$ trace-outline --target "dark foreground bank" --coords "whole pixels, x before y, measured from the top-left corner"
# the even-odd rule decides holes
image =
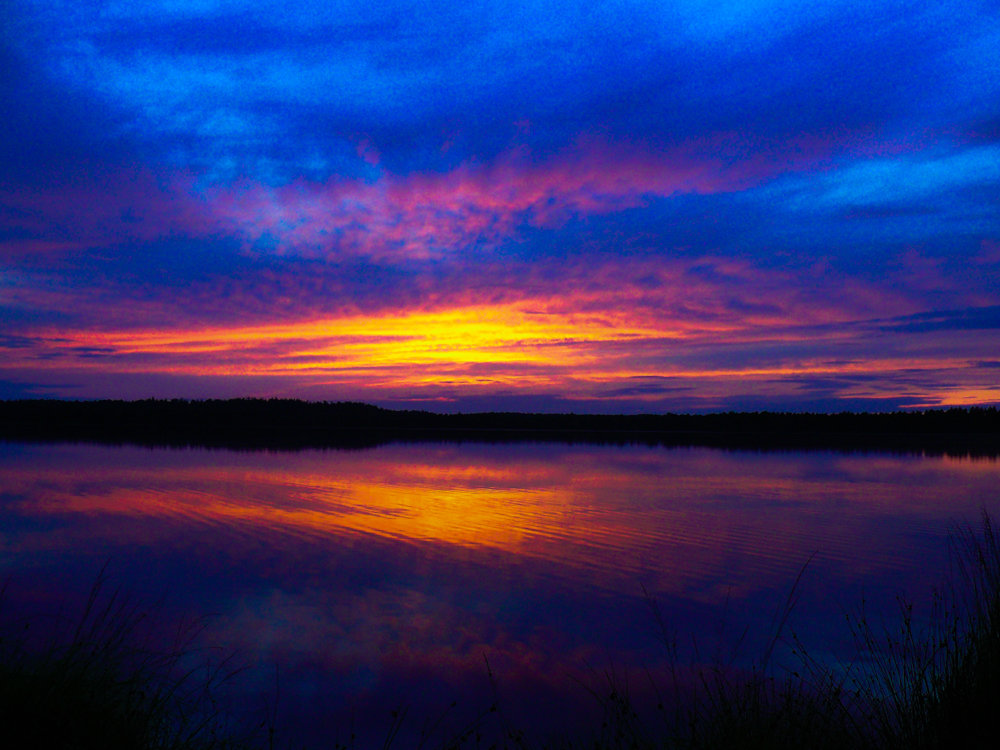
[[[401,732],[406,710],[386,706],[385,738],[377,747],[474,748],[513,750],[544,748],[714,750],[723,748],[877,750],[996,747],[995,711],[1000,704],[1000,538],[985,514],[980,528],[956,531],[954,566],[931,605],[917,607],[902,601],[898,623],[870,623],[860,608],[849,622],[857,650],[850,661],[830,665],[800,649],[797,666],[776,668],[769,662],[773,642],[796,642],[785,624],[796,595],[793,588],[784,611],[777,613],[775,635],[751,669],[733,673],[722,665],[696,667],[693,694],[676,692],[680,672],[645,675],[662,686],[662,700],[654,707],[633,705],[626,682],[610,676],[581,701],[578,726],[567,727],[564,735],[536,737],[531,728],[504,724],[502,704],[484,706],[479,717],[461,732],[435,735],[432,728],[416,738]],[[8,739],[18,738],[17,747],[118,748],[125,750],[227,750],[287,747],[265,713],[250,727],[231,727],[217,700],[229,673],[226,659],[205,667],[193,666],[183,641],[163,650],[140,642],[143,613],[116,594],[104,595],[99,581],[82,616],[63,638],[38,648],[22,635],[29,630],[7,615],[0,643],[0,718]],[[354,748],[355,743],[332,740],[325,747]],[[664,629],[666,647],[674,637]]]
[[[849,413],[827,414],[759,412],[733,412],[699,415],[674,414],[616,415],[500,413],[440,414],[425,411],[391,410],[355,402],[309,402],[281,399],[93,401],[26,400],[0,401],[0,439],[19,440],[86,441],[148,445],[226,447],[241,449],[296,449],[326,447],[361,448],[392,442],[421,440],[513,442],[518,441],[545,441],[666,445],[694,445],[764,449],[808,448],[914,450],[930,453],[1000,455],[1000,412],[996,407],[879,413]]]

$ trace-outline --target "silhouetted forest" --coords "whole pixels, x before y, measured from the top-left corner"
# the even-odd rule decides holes
[[[1000,411],[993,407],[878,413],[834,413],[729,412],[698,415],[680,414],[617,415],[502,413],[439,414],[425,411],[391,410],[357,402],[308,402],[288,399],[154,400],[103,401],[18,400],[0,401],[0,439],[70,441],[289,450],[314,447],[360,448],[401,441],[481,441],[498,442],[541,441],[665,445],[708,445],[739,448],[780,449],[806,448],[881,449],[972,455],[1000,455]]]

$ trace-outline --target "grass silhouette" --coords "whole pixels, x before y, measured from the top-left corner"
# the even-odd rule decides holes
[[[899,598],[899,617],[889,622],[868,617],[864,602],[848,618],[855,649],[849,660],[834,664],[818,661],[785,626],[796,599],[794,587],[771,640],[749,671],[736,674],[717,665],[699,671],[700,689],[695,699],[679,707],[666,731],[657,738],[627,730],[636,720],[625,705],[607,705],[607,714],[626,730],[618,732],[620,740],[599,747],[620,748],[851,748],[881,750],[996,747],[996,712],[1000,705],[1000,538],[989,515],[984,512],[978,528],[967,526],[953,531],[950,570],[922,613],[910,602]],[[779,639],[791,644],[799,669],[775,668],[769,661]]]
[[[688,673],[675,659],[667,674],[644,674],[660,695],[654,709],[638,708],[626,677],[605,673],[603,684],[589,689],[602,717],[595,734],[580,742],[557,738],[542,744],[526,742],[524,731],[510,732],[495,746],[519,750],[536,747],[587,750],[631,750],[649,748],[696,750],[750,749],[925,750],[940,748],[994,748],[997,743],[996,715],[1000,705],[1000,535],[985,511],[978,527],[957,528],[951,536],[951,568],[921,614],[912,602],[899,599],[899,617],[889,622],[868,617],[864,603],[847,617],[855,648],[849,660],[833,664],[817,660],[787,628],[797,597],[798,580],[775,618],[773,635],[749,668],[737,670],[721,660]],[[771,662],[778,642],[790,646],[798,668],[779,667]],[[676,655],[676,640],[653,607],[667,649]],[[472,747],[459,741],[449,748]]]
[[[564,735],[535,739],[530,728],[509,724],[499,695],[458,732],[442,736],[431,721],[415,740],[402,732],[406,708],[387,709],[383,749],[392,747],[596,750],[655,748],[685,750],[811,748],[874,750],[995,747],[997,710],[1000,706],[1000,536],[985,511],[979,526],[957,529],[952,535],[952,563],[940,588],[924,609],[900,599],[898,618],[889,622],[870,618],[863,603],[848,617],[855,648],[849,660],[832,664],[815,659],[789,630],[788,621],[796,602],[798,581],[775,618],[773,636],[750,668],[734,670],[722,662],[690,671],[676,661],[665,673],[642,673],[659,696],[654,708],[634,700],[627,675],[603,672],[580,704],[580,726],[568,727]],[[116,591],[108,594],[102,574],[69,635],[38,649],[14,632],[0,640],[0,718],[9,734],[29,737],[19,747],[150,750],[197,750],[275,747],[273,727],[265,721],[246,732],[233,732],[215,697],[234,671],[226,658],[211,664],[192,658],[194,629],[183,630],[169,649],[146,648],[135,641],[144,614]],[[790,647],[799,667],[775,666],[773,656],[777,644]],[[676,655],[675,638],[660,621],[665,644]],[[328,747],[354,748],[353,742]]]
[[[179,628],[172,644],[151,646],[143,641],[145,612],[117,590],[108,592],[103,569],[92,587],[81,615],[72,623],[59,622],[39,644],[34,636],[39,622],[8,623],[0,642],[0,721],[11,747],[46,748],[148,750],[232,750],[254,746],[244,731],[229,731],[227,715],[218,710],[216,695],[237,671],[226,657],[213,662],[192,646],[202,626],[194,625]]]

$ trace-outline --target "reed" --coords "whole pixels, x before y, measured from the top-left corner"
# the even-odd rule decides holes
[[[1000,535],[985,511],[979,525],[954,530],[951,563],[943,582],[925,608],[900,599],[897,618],[887,621],[870,618],[863,602],[848,618],[855,648],[851,657],[836,663],[820,662],[788,627],[800,584],[798,580],[774,620],[773,635],[748,669],[720,662],[691,671],[676,660],[665,673],[640,672],[660,696],[654,708],[636,705],[625,673],[604,672],[581,701],[581,723],[559,736],[535,739],[530,727],[514,727],[506,720],[500,696],[459,731],[449,735],[436,731],[441,720],[426,722],[413,747],[459,750],[466,748],[581,750],[696,750],[785,749],[885,750],[995,747],[995,711],[1000,705]],[[0,717],[6,730],[31,739],[21,746],[140,750],[226,750],[276,746],[273,725],[265,721],[247,731],[234,731],[216,697],[236,671],[228,659],[207,660],[192,647],[198,628],[181,629],[170,648],[148,648],[137,637],[146,614],[118,592],[106,593],[102,574],[69,635],[38,648],[10,627],[0,640]],[[388,711],[384,748],[410,747],[402,728],[405,708]],[[775,666],[773,656],[778,645],[790,646],[798,667]],[[676,642],[653,605],[667,649],[676,656]],[[355,748],[353,740],[337,748]]]
[[[148,614],[118,590],[108,592],[103,570],[93,585],[81,615],[67,625],[60,617],[46,629],[41,621],[6,622],[0,641],[0,725],[13,746],[83,750],[234,750],[262,745],[244,730],[233,731],[224,712],[220,711],[217,694],[236,673],[230,656],[216,659],[192,646],[202,626],[195,624],[177,629],[172,644],[151,646],[144,635]],[[34,631],[45,628],[49,633],[39,639]],[[254,734],[266,734],[266,727],[257,727]]]
[[[829,670],[822,685],[848,687],[844,692],[854,696],[858,730],[867,747],[882,748],[994,747],[996,742],[995,710],[1000,706],[1000,539],[990,516],[984,511],[978,529],[967,525],[953,532],[951,563],[944,585],[937,590],[926,614],[918,616],[912,602],[899,600],[899,619],[893,627],[874,626],[862,615],[853,621],[853,633],[860,658],[836,681]]]
[[[996,747],[997,739],[996,712],[1000,705],[1000,535],[985,511],[978,526],[957,527],[951,535],[951,563],[945,578],[925,607],[898,598],[898,617],[887,621],[870,618],[864,603],[847,617],[855,648],[850,658],[834,664],[818,661],[787,626],[798,580],[777,618],[774,635],[749,670],[735,671],[720,663],[697,671],[698,689],[693,697],[683,698],[677,688],[666,696],[677,703],[674,711],[660,722],[660,732],[650,733],[619,689],[612,690],[604,701],[605,714],[615,725],[592,748],[680,748],[686,750],[812,748],[883,750]],[[775,668],[770,659],[779,640],[787,643],[798,660],[798,668]],[[676,684],[675,675],[666,684]]]
[[[781,611],[776,614],[774,633],[749,668],[737,669],[722,660],[690,672],[675,658],[665,674],[643,673],[660,695],[655,710],[641,710],[632,699],[628,681],[611,672],[604,675],[604,685],[589,689],[602,718],[593,735],[580,742],[561,737],[538,745],[524,742],[525,732],[511,733],[494,746],[511,750],[534,747],[568,750],[633,750],[659,748],[666,750],[801,750],[930,750],[940,748],[995,748],[997,741],[996,712],[1000,707],[1000,535],[985,511],[979,525],[956,528],[951,537],[951,563],[944,580],[925,607],[898,598],[898,616],[887,620],[869,617],[864,601],[847,618],[855,648],[850,657],[835,663],[817,660],[787,626],[797,598],[798,579]],[[776,666],[771,659],[779,642],[790,647],[798,666]],[[676,639],[652,604],[667,650],[676,655]]]

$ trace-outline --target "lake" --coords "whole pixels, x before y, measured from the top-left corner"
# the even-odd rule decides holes
[[[793,586],[797,602],[773,658],[795,666],[789,643],[792,632],[820,659],[846,659],[854,648],[844,620],[864,603],[871,617],[893,617],[897,593],[924,602],[947,572],[949,536],[956,524],[976,524],[982,509],[1000,510],[1000,463],[996,458],[875,452],[779,451],[544,443],[397,443],[369,449],[256,452],[0,442],[0,560],[8,584],[1,614],[8,621],[78,611],[102,568],[108,583],[152,613],[145,626],[165,640],[181,623],[201,623],[193,645],[207,654],[229,654],[247,669],[227,684],[227,706],[241,722],[274,715],[280,735],[291,742],[381,744],[400,710],[401,736],[453,732],[470,722],[520,724],[544,732],[591,720],[579,713],[609,676],[643,696],[672,663],[747,665],[769,642]]]

